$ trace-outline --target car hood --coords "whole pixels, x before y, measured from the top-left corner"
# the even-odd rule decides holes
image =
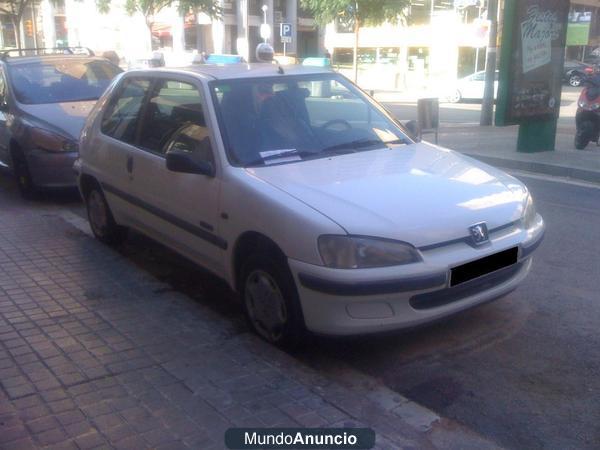
[[[489,229],[501,227],[522,217],[527,190],[522,183],[501,171],[453,151],[426,143],[415,144],[287,164],[245,169],[250,173],[312,207],[336,222],[350,234],[376,236],[404,241],[420,247],[469,236],[468,226],[485,221]]]
[[[74,140],[78,140],[81,131],[88,115],[95,104],[96,100],[90,101],[66,102],[58,103],[25,105],[20,105],[21,109],[29,115],[35,120],[43,121]]]

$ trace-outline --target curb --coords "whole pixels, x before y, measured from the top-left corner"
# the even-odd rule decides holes
[[[569,167],[560,166],[552,164],[529,161],[523,161],[489,156],[466,152],[461,152],[464,154],[487,164],[508,169],[513,169],[559,177],[569,178],[582,181],[596,183],[600,184],[600,172],[596,171]]]

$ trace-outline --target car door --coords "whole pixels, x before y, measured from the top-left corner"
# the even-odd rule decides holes
[[[8,104],[6,80],[3,68],[0,68],[0,167],[9,167],[9,146],[10,138],[7,125],[8,108]]]
[[[136,216],[140,211],[128,199],[131,188],[134,146],[139,129],[141,114],[150,92],[151,79],[143,77],[129,77],[123,79],[112,96],[101,118],[100,132],[95,135],[92,142],[87,145],[90,154],[89,159],[93,175],[101,182],[105,195],[117,222],[126,225],[136,222]]]
[[[469,86],[469,90],[468,95],[464,95],[464,97],[469,98],[478,99],[482,99],[484,91],[485,85],[485,72],[478,72],[473,74],[470,81]]]
[[[131,192],[143,210],[140,226],[159,240],[209,269],[219,273],[223,268],[224,254],[227,244],[219,235],[217,215],[220,186],[218,174],[218,164],[211,150],[213,139],[211,130],[205,119],[206,105],[199,86],[194,79],[183,76],[169,76],[165,74],[155,80],[143,115],[143,119],[133,156],[133,166]],[[166,152],[173,147],[185,148],[200,162],[210,164],[215,170],[212,176],[171,171],[166,168]]]

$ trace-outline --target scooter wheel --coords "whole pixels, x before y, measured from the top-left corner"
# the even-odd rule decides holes
[[[578,128],[576,132],[574,141],[574,145],[577,150],[584,150],[590,141],[589,137],[594,126],[591,122],[587,121],[581,124]]]
[[[589,139],[588,139],[580,133],[578,132],[575,136],[574,143],[575,147],[577,150],[581,150],[585,149],[589,142]]]

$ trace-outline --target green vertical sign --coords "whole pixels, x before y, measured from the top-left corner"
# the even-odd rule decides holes
[[[569,7],[569,0],[506,0],[504,9],[499,77],[498,101],[496,111],[496,126],[520,124],[517,151],[528,152],[554,150],[556,130],[556,122],[560,109],[560,101],[562,85],[562,74]]]

